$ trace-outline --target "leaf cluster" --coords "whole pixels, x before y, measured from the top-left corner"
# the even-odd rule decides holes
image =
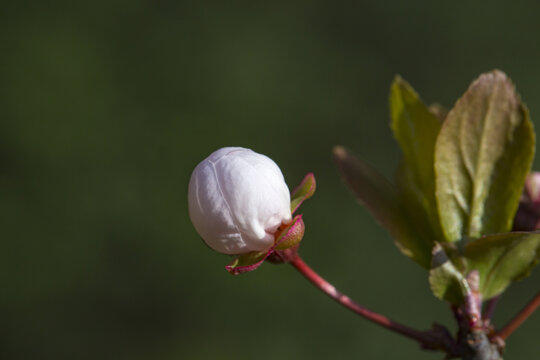
[[[401,252],[429,271],[429,280],[434,295],[456,304],[460,304],[468,293],[475,290],[485,299],[498,295],[511,283],[527,275],[540,258],[540,232],[510,232],[525,181],[533,160],[535,145],[535,137],[528,111],[517,93],[511,81],[503,72],[497,70],[483,74],[474,81],[449,112],[438,105],[426,106],[412,87],[398,75],[390,87],[390,105],[391,129],[404,155],[392,182],[342,147],[334,148],[334,158],[344,180],[356,196],[371,212],[380,224],[387,228]],[[473,290],[466,278],[474,270],[478,271],[479,282]]]

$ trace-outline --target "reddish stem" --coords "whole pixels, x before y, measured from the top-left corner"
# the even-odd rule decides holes
[[[501,330],[497,332],[497,336],[504,340],[508,338],[540,305],[540,291],[515,317],[505,326]]]
[[[357,303],[344,294],[339,291],[332,285],[320,276],[312,269],[298,256],[297,256],[289,262],[305,277],[314,285],[331,298],[340,304],[368,320],[385,328],[413,339],[424,345],[428,345],[432,348],[439,343],[438,339],[435,339],[430,332],[425,332],[414,329],[389,319],[382,315],[369,310]]]

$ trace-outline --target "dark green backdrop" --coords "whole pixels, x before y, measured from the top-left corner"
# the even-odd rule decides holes
[[[262,5],[158,0],[154,1],[10,2],[0,8],[0,353],[1,359],[237,359],[440,359],[443,355],[421,352],[415,343],[380,329],[332,303],[287,266],[264,265],[257,272],[234,278],[223,270],[229,258],[206,249],[188,220],[186,195],[189,176],[195,165],[212,151],[226,145],[250,147],[273,158],[280,165],[291,188],[308,172],[313,171],[318,179],[318,192],[302,209],[307,229],[301,251],[307,262],[362,304],[419,328],[429,328],[433,320],[454,326],[446,305],[432,297],[424,271],[400,254],[388,236],[342,186],[331,160],[331,146],[342,143],[390,177],[401,156],[388,127],[388,87],[397,72],[410,81],[427,103],[438,101],[450,107],[478,74],[498,67],[510,74],[539,128],[540,114],[540,3],[536,1],[449,2],[429,1],[363,1],[353,5],[319,1],[273,2]],[[507,359],[531,359],[539,355],[540,314],[536,313],[508,342]],[[511,287],[500,303],[495,319],[501,325],[539,289],[540,273],[537,269],[531,278]]]

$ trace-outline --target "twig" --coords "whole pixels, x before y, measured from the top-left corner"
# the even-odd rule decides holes
[[[540,291],[514,318],[499,331],[497,332],[496,336],[497,336],[504,340],[508,338],[540,305]]]
[[[312,269],[298,256],[297,256],[289,262],[305,277],[313,284],[332,299],[352,311],[368,320],[385,328],[415,340],[422,344],[425,348],[434,349],[440,349],[452,354],[455,354],[455,349],[451,349],[451,345],[449,345],[449,339],[440,338],[442,333],[438,327],[431,331],[420,331],[394,321],[382,315],[369,310],[354,301],[344,294],[339,291],[332,285],[320,276]]]

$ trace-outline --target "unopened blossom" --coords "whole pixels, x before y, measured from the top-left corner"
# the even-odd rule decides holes
[[[281,171],[274,161],[266,156],[245,148],[237,147],[226,147],[215,151],[195,168],[191,176],[188,193],[189,213],[193,225],[208,246],[221,253],[238,255],[253,251],[267,251],[274,243],[274,235],[280,224],[291,222],[290,194]]]

